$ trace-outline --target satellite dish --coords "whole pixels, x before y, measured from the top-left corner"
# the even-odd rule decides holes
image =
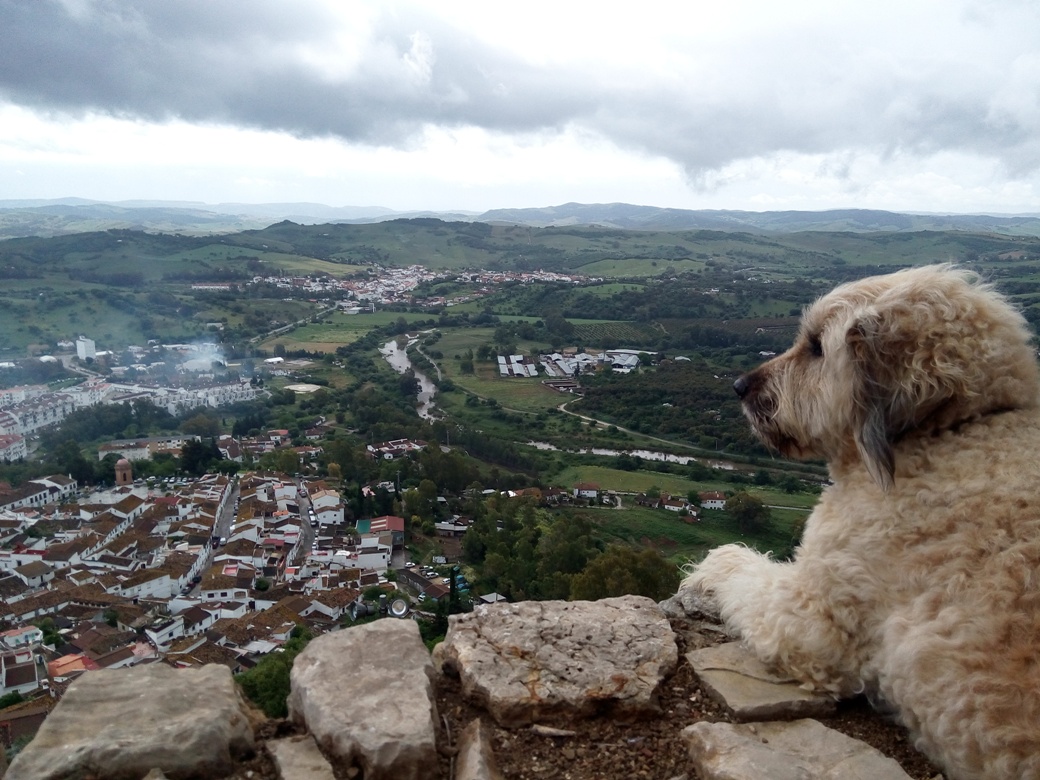
[[[391,602],[389,609],[391,615],[398,618],[403,618],[407,616],[409,612],[409,605],[404,599],[398,598]]]

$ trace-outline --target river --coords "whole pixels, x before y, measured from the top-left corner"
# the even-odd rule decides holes
[[[423,373],[415,369],[410,360],[405,349],[401,349],[395,339],[388,342],[379,349],[380,353],[392,368],[400,374],[404,374],[408,369],[412,369],[420,388],[417,397],[418,404],[417,413],[424,419],[431,420],[436,419],[435,407],[433,399],[436,393],[436,385]],[[409,341],[408,346],[415,342]]]
[[[682,465],[687,465],[693,462],[701,462],[715,469],[728,470],[734,470],[733,464],[727,462],[661,452],[641,449],[625,450],[618,450],[603,448],[583,448],[562,450],[554,445],[544,442],[528,441],[527,445],[541,450],[552,451],[564,451],[576,454],[589,454],[614,457],[624,454],[640,457],[645,460],[675,463]]]

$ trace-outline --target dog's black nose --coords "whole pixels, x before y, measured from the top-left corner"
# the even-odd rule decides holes
[[[743,399],[749,390],[750,384],[745,376],[741,376],[734,382],[733,387],[739,398]]]

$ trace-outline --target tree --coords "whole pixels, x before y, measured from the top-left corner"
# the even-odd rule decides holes
[[[549,526],[539,541],[538,550],[539,555],[537,588],[539,597],[547,599],[565,599],[569,596],[573,578],[584,569],[591,559],[601,552],[594,538],[592,525],[585,515],[577,515],[573,517],[559,516]]]
[[[49,645],[55,648],[64,641],[51,617],[45,617],[35,621],[33,624],[43,632],[43,637],[42,641],[44,645]]]
[[[565,342],[572,339],[575,330],[573,324],[566,320],[559,311],[553,311],[546,314],[544,318],[544,324],[547,331],[552,335]]]
[[[194,436],[205,437],[216,437],[220,432],[220,428],[219,421],[214,417],[205,413],[201,412],[184,421],[181,426],[181,431],[186,434]]]
[[[115,453],[109,453],[100,461],[96,464],[94,481],[99,484],[114,484],[115,480],[115,465],[121,457]]]
[[[82,484],[93,481],[94,475],[94,465],[85,458],[78,443],[73,440],[67,440],[58,446],[51,454],[50,459],[55,465],[59,473],[68,474]]]
[[[252,669],[235,678],[248,698],[263,710],[270,718],[283,718],[288,715],[287,700],[290,690],[290,674],[294,659],[304,649],[311,638],[310,631],[298,626],[293,631],[290,639],[283,647],[283,652],[269,653]]]
[[[0,697],[0,710],[13,705],[24,701],[24,697],[17,691],[13,691]]]
[[[191,475],[200,476],[210,470],[210,465],[221,460],[222,456],[213,439],[205,441],[192,439],[185,442],[181,451],[181,469]]]
[[[570,598],[578,600],[593,600],[630,594],[646,596],[658,601],[667,598],[677,590],[680,579],[678,568],[653,549],[638,550],[624,545],[614,544],[594,559],[572,580]]]
[[[282,448],[263,454],[260,459],[260,465],[263,469],[286,474],[292,474],[299,471],[300,465],[299,455],[292,448]]]
[[[771,519],[771,515],[769,510],[760,499],[745,492],[738,492],[726,500],[725,511],[736,520],[740,532],[745,534],[752,533],[758,533],[767,528]]]

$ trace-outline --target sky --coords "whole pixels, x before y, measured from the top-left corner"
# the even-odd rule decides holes
[[[624,2],[465,0],[248,0],[0,0],[0,199],[176,200],[209,203],[304,202],[410,210],[477,211],[499,208],[619,202],[674,208],[753,210],[859,208],[958,213],[1040,213],[1040,4],[1032,0],[711,0]]]

